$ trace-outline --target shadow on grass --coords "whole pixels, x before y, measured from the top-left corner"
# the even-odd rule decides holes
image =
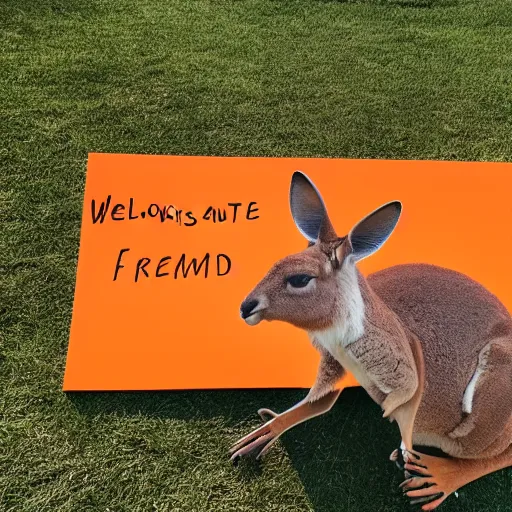
[[[402,473],[388,460],[391,452],[400,444],[398,428],[382,418],[381,410],[361,388],[346,389],[333,409],[329,413],[299,425],[282,436],[281,440],[316,512],[353,511],[363,512],[378,511],[383,512],[419,510],[419,506],[413,509],[398,487],[403,479]],[[222,417],[225,424],[234,426],[243,421],[255,422],[257,408],[266,407],[282,412],[304,397],[306,390],[278,390],[210,391],[102,393],[67,393],[77,410],[86,415],[111,414],[122,416],[142,415],[149,417],[184,419],[208,419]],[[443,512],[460,511],[506,511],[510,501],[510,473],[506,470],[480,480],[460,491],[458,500],[452,495],[442,507]],[[260,462],[245,458],[234,471],[238,471],[243,481],[261,477],[261,468],[265,463],[265,458]],[[416,447],[423,451],[430,452],[420,447]]]
[[[330,413],[298,426],[284,436],[282,441],[311,501],[316,512],[329,512],[342,511],[365,512],[420,511],[420,505],[411,506],[408,498],[403,496],[398,484],[404,480],[403,473],[388,459],[391,452],[400,445],[400,437],[397,425],[383,419],[381,410],[360,387],[344,391],[338,402]],[[439,507],[440,512],[454,512],[511,511],[511,489],[512,471],[505,470],[485,477],[460,490],[458,498],[452,495]],[[442,455],[439,450],[415,445],[419,451],[433,455]]]
[[[245,419],[251,419],[256,415],[256,411],[263,406],[280,410],[284,410],[300,400],[307,394],[307,390],[295,390],[203,390],[138,392],[68,392],[67,396],[81,414],[92,415],[100,414],[105,415],[131,416],[142,415],[149,417],[168,418],[188,420],[197,419],[209,419],[222,416],[229,424],[235,424]]]

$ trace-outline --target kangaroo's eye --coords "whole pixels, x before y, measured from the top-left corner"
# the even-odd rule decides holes
[[[314,277],[306,274],[296,274],[298,275],[293,275],[287,278],[287,283],[294,288],[302,288],[306,286]]]

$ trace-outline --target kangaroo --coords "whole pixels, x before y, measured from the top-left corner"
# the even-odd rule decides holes
[[[280,415],[266,408],[258,411],[264,424],[235,443],[230,452],[232,462],[249,453],[261,458],[283,433],[296,425],[331,410],[341,391],[336,385],[346,371],[351,372],[370,396],[383,409],[383,416],[398,425],[402,443],[389,457],[404,473],[404,480],[400,486],[413,504],[422,504],[422,510],[433,510],[459,488],[490,473],[512,465],[512,319],[504,305],[480,284],[459,272],[428,264],[406,264],[394,266],[364,277],[356,266],[358,262],[376,252],[393,233],[402,211],[402,204],[396,201],[385,204],[357,223],[345,237],[336,234],[319,191],[304,173],[297,171],[291,176],[290,207],[295,224],[307,241],[307,246],[302,252],[288,256],[275,264],[243,301],[239,313],[248,325],[254,326],[263,321],[283,321],[306,331],[321,357],[315,382],[304,399]],[[440,449],[442,456],[429,455],[420,451],[420,446]]]

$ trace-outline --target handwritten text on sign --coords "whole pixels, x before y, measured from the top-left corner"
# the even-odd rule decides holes
[[[152,202],[146,209],[138,209],[132,196],[127,203],[114,203],[110,194],[105,200],[100,202],[95,199],[91,200],[91,215],[93,224],[103,224],[105,220],[114,222],[127,221],[133,221],[139,219],[155,219],[161,222],[172,222],[180,226],[189,227],[195,226],[200,222],[208,222],[214,224],[230,223],[259,220],[257,201],[252,201],[247,204],[239,202],[229,202],[225,207],[209,206],[202,212],[185,211],[172,205],[160,205]],[[196,277],[202,272],[203,278],[208,278],[211,273],[211,265],[215,266],[216,276],[224,276],[229,273],[232,265],[231,259],[227,254],[221,253],[213,255],[207,252],[200,257],[192,257],[184,253],[174,260],[172,256],[166,255],[155,261],[145,255],[132,262],[133,271],[131,275],[135,283],[143,276],[159,278],[171,275],[175,280],[179,277],[187,278],[191,270]],[[130,248],[120,248],[113,275],[113,281],[117,280],[129,257]]]

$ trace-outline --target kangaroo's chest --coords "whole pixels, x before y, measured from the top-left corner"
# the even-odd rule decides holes
[[[364,369],[359,361],[352,356],[343,340],[347,333],[341,332],[339,329],[333,328],[322,331],[310,332],[309,336],[316,344],[324,349],[343,366],[344,369],[352,374],[363,388],[367,389],[373,385],[367,373]]]

